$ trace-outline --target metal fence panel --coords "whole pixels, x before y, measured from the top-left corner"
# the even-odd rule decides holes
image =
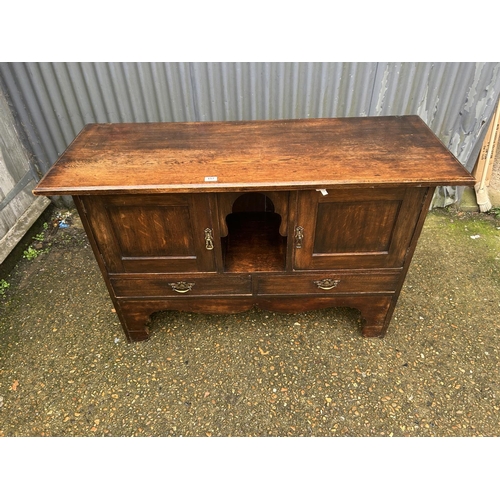
[[[99,122],[212,121],[418,114],[467,168],[471,171],[500,90],[500,62],[438,62],[385,63],[361,62],[230,62],[74,63],[26,62],[22,63],[0,63],[0,77],[26,133],[41,171],[45,172],[86,123]],[[457,200],[456,189],[442,189],[435,202],[443,206]]]

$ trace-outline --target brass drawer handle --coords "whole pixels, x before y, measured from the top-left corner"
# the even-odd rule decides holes
[[[302,248],[302,242],[304,235],[304,228],[301,226],[297,226],[295,229],[295,235],[294,233],[295,241],[295,248],[299,249]]]
[[[179,281],[179,282],[172,283],[168,283],[168,285],[172,287],[173,291],[180,293],[185,293],[191,290],[195,283],[188,283],[183,281]]]
[[[316,284],[318,288],[325,290],[330,290],[336,287],[340,282],[340,280],[336,279],[327,278],[318,281],[314,281],[314,284]]]
[[[205,231],[205,237],[206,249],[209,250],[213,250],[214,246],[213,245],[213,240],[212,229],[208,228],[206,228]]]

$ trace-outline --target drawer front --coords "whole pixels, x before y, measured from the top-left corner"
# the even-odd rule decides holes
[[[324,272],[322,273],[298,273],[294,275],[259,277],[257,288],[259,295],[292,295],[315,294],[354,294],[377,293],[394,293],[399,279],[400,272],[362,273],[346,273]]]
[[[150,278],[120,277],[114,277],[110,280],[115,293],[116,297],[166,297],[179,298],[189,296],[207,296],[218,295],[216,296],[248,295],[252,295],[252,284],[250,275],[230,276],[226,276],[210,275],[212,276],[194,274],[184,275],[164,275],[160,277]]]

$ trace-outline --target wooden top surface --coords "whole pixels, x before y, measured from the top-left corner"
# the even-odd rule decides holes
[[[85,127],[40,182],[33,193],[41,195],[221,191],[271,188],[275,190],[326,188],[342,185],[351,187],[405,185],[435,186],[440,185],[474,185],[474,179],[462,166],[418,116],[378,117],[231,122],[155,123],[91,124]]]

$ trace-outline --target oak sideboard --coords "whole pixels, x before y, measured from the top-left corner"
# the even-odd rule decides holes
[[[436,186],[474,185],[474,179],[418,116],[220,122],[87,124],[36,187],[35,195],[72,195],[128,341],[148,340],[148,316],[161,309],[207,313],[237,313],[256,306],[270,311],[297,312],[337,306],[358,308],[364,321],[363,336],[382,336],[386,333]]]

